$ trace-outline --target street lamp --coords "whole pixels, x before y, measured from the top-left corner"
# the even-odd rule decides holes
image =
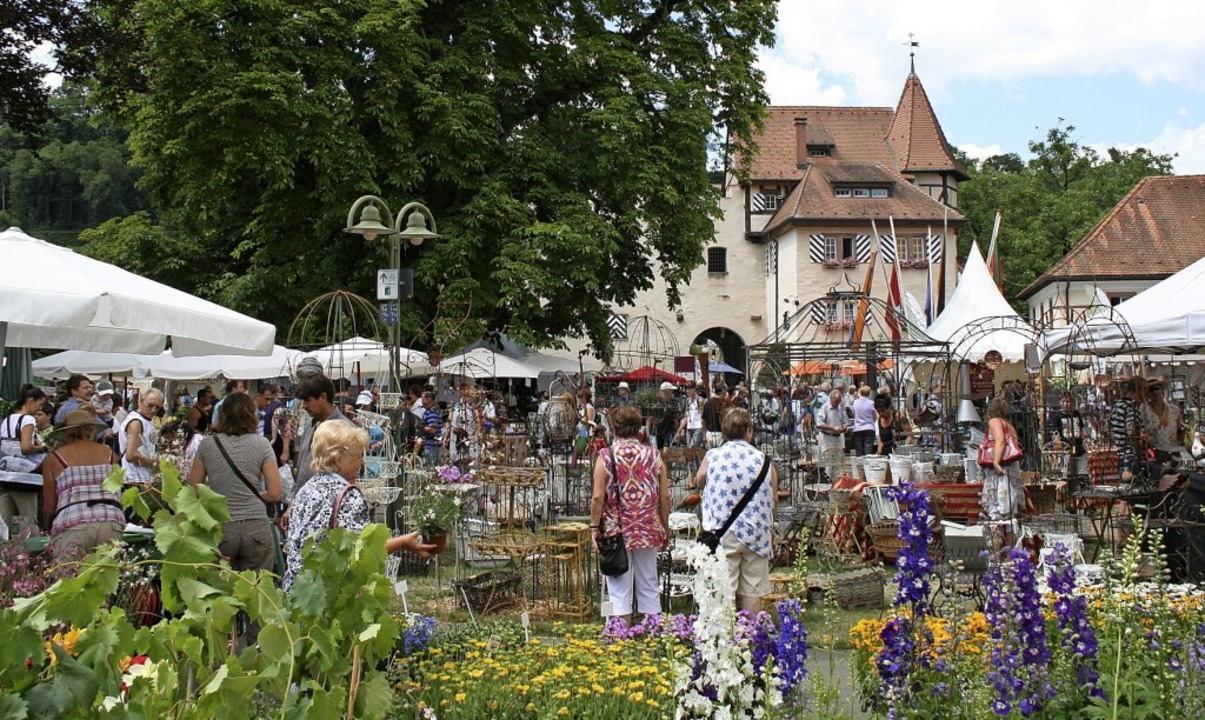
[[[398,302],[401,298],[401,240],[405,239],[415,246],[420,246],[426,240],[440,239],[434,216],[426,206],[415,201],[405,205],[395,217],[384,200],[374,195],[365,195],[356,200],[349,210],[345,228],[346,232],[363,236],[365,240],[371,241],[380,236],[388,236],[391,240],[390,268],[393,272],[392,300],[383,297],[387,302]],[[388,323],[388,337],[390,348],[390,372],[389,389],[394,392],[401,392],[399,345],[395,314],[393,323]],[[401,224],[405,217],[405,227]]]

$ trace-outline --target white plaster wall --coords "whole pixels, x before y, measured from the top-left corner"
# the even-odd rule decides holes
[[[773,285],[766,282],[765,271],[764,246],[748,242],[745,238],[744,192],[734,185],[733,190],[721,199],[722,218],[717,222],[714,242],[706,247],[722,246],[728,250],[728,274],[709,276],[705,261],[692,274],[689,284],[681,288],[681,321],[677,320],[676,312],[667,307],[665,283],[658,277],[652,289],[638,294],[632,306],[615,308],[614,313],[628,315],[630,321],[639,316],[647,315],[667,326],[677,342],[678,354],[687,354],[691,342],[702,332],[712,327],[724,327],[737,333],[747,345],[758,343],[774,330],[773,319],[766,314],[768,287],[772,294]],[[589,344],[585,338],[568,338],[568,350],[548,351],[552,354],[576,358],[578,352]]]

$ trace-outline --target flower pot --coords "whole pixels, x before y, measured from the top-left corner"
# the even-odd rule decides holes
[[[434,545],[436,549],[431,554],[440,554],[445,550],[447,542],[447,532],[429,533],[424,532],[422,539],[424,544]]]

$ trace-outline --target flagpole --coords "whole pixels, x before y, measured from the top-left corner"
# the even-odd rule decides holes
[[[937,308],[939,317],[945,308],[945,271],[949,254],[945,246],[948,241],[948,205],[943,210],[943,234],[941,240],[942,254],[938,277],[938,304]],[[955,245],[954,251],[955,257],[957,249]]]
[[[864,332],[865,318],[869,304],[869,298],[878,251],[872,250],[862,289],[862,296],[859,302],[858,312],[855,320],[854,331],[851,346],[851,353],[857,353]]]

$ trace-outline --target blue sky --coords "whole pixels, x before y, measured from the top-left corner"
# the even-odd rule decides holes
[[[1146,147],[1158,152],[1179,154],[1173,164],[1178,174],[1205,173],[1205,3],[1194,0],[1154,0],[1139,2],[1064,0],[1054,2],[982,0],[951,2],[944,0],[849,0],[825,6],[812,0],[780,0],[776,47],[763,51],[760,63],[772,104],[896,106],[908,69],[908,32],[917,40],[916,67],[949,141],[977,158],[1008,151],[1027,156],[1027,142],[1039,138],[1061,118],[1075,127],[1078,142],[1098,149]]]

